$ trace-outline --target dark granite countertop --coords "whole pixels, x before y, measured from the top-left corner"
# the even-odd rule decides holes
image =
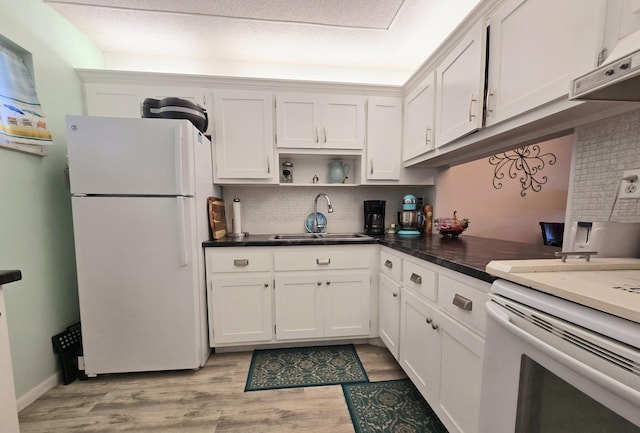
[[[22,278],[21,271],[17,270],[0,270],[0,285],[1,285],[9,283],[23,279]]]
[[[339,240],[333,239],[321,239],[315,238],[296,240],[275,240],[272,234],[261,234],[257,235],[250,235],[243,237],[227,237],[218,240],[202,242],[203,247],[227,247],[250,246],[286,246],[309,245],[326,245],[349,244],[375,244],[380,242],[377,238],[343,239]]]
[[[554,258],[554,253],[562,249],[558,247],[554,247],[463,235],[457,238],[444,238],[439,235],[424,236],[409,238],[392,235],[387,235],[379,239],[379,243],[396,250],[487,282],[492,282],[497,278],[485,272],[486,265],[493,260],[516,260]]]
[[[405,237],[394,235],[377,236],[370,240],[337,241],[333,240],[305,240],[301,241],[281,240],[272,240],[273,235],[250,235],[243,238],[225,238],[220,240],[203,242],[204,247],[272,246],[367,244],[376,243],[393,249],[484,281],[491,282],[497,278],[485,272],[486,265],[493,260],[510,260],[554,258],[554,253],[562,249],[554,247],[463,235],[458,238],[443,238],[438,234],[415,237]]]

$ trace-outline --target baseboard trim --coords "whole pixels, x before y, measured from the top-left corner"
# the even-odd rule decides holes
[[[17,399],[17,408],[19,412],[26,408],[34,402],[48,391],[53,388],[59,384],[62,384],[62,376],[61,371],[58,371],[37,385],[33,388]]]
[[[315,340],[311,341],[307,340],[301,341],[288,341],[275,343],[259,344],[251,344],[240,346],[221,346],[215,347],[214,352],[217,353],[244,352],[249,352],[255,350],[293,348],[315,346],[340,345],[341,344],[368,344],[369,339],[365,338],[356,339],[350,338],[345,339],[325,340]]]

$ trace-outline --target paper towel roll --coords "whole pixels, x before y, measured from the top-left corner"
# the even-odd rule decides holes
[[[232,223],[233,234],[238,235],[242,233],[241,209],[241,203],[239,198],[234,198],[232,208],[233,212]]]

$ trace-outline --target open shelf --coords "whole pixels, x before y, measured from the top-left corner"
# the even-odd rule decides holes
[[[361,171],[362,159],[361,155],[318,155],[306,154],[280,153],[278,164],[279,178],[281,186],[308,186],[341,187],[358,186],[361,182]],[[350,167],[346,174],[348,178],[347,183],[332,183],[328,182],[329,161],[339,160]],[[293,165],[293,183],[284,183],[282,175],[282,163],[289,160]],[[318,180],[315,184],[313,180],[314,176],[318,176]]]

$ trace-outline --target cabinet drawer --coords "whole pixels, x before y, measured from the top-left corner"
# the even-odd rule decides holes
[[[438,286],[438,303],[441,308],[457,319],[483,333],[485,328],[485,315],[486,317],[485,305],[487,298],[485,293],[469,285],[450,278],[446,276],[440,275]]]
[[[370,268],[370,254],[368,249],[353,249],[349,248],[337,249],[322,249],[316,248],[300,250],[298,246],[288,251],[278,251],[274,252],[275,271],[282,271],[309,270],[330,270],[345,269]]]
[[[273,262],[272,257],[272,253],[266,249],[243,247],[245,248],[210,248],[206,249],[206,264],[208,273],[271,271]]]
[[[402,279],[402,260],[401,258],[386,251],[382,250],[380,254],[380,272],[395,281],[399,283]]]
[[[410,289],[415,293],[427,299],[436,302],[436,286],[437,274],[433,271],[412,262],[405,260],[403,264],[403,286]]]

